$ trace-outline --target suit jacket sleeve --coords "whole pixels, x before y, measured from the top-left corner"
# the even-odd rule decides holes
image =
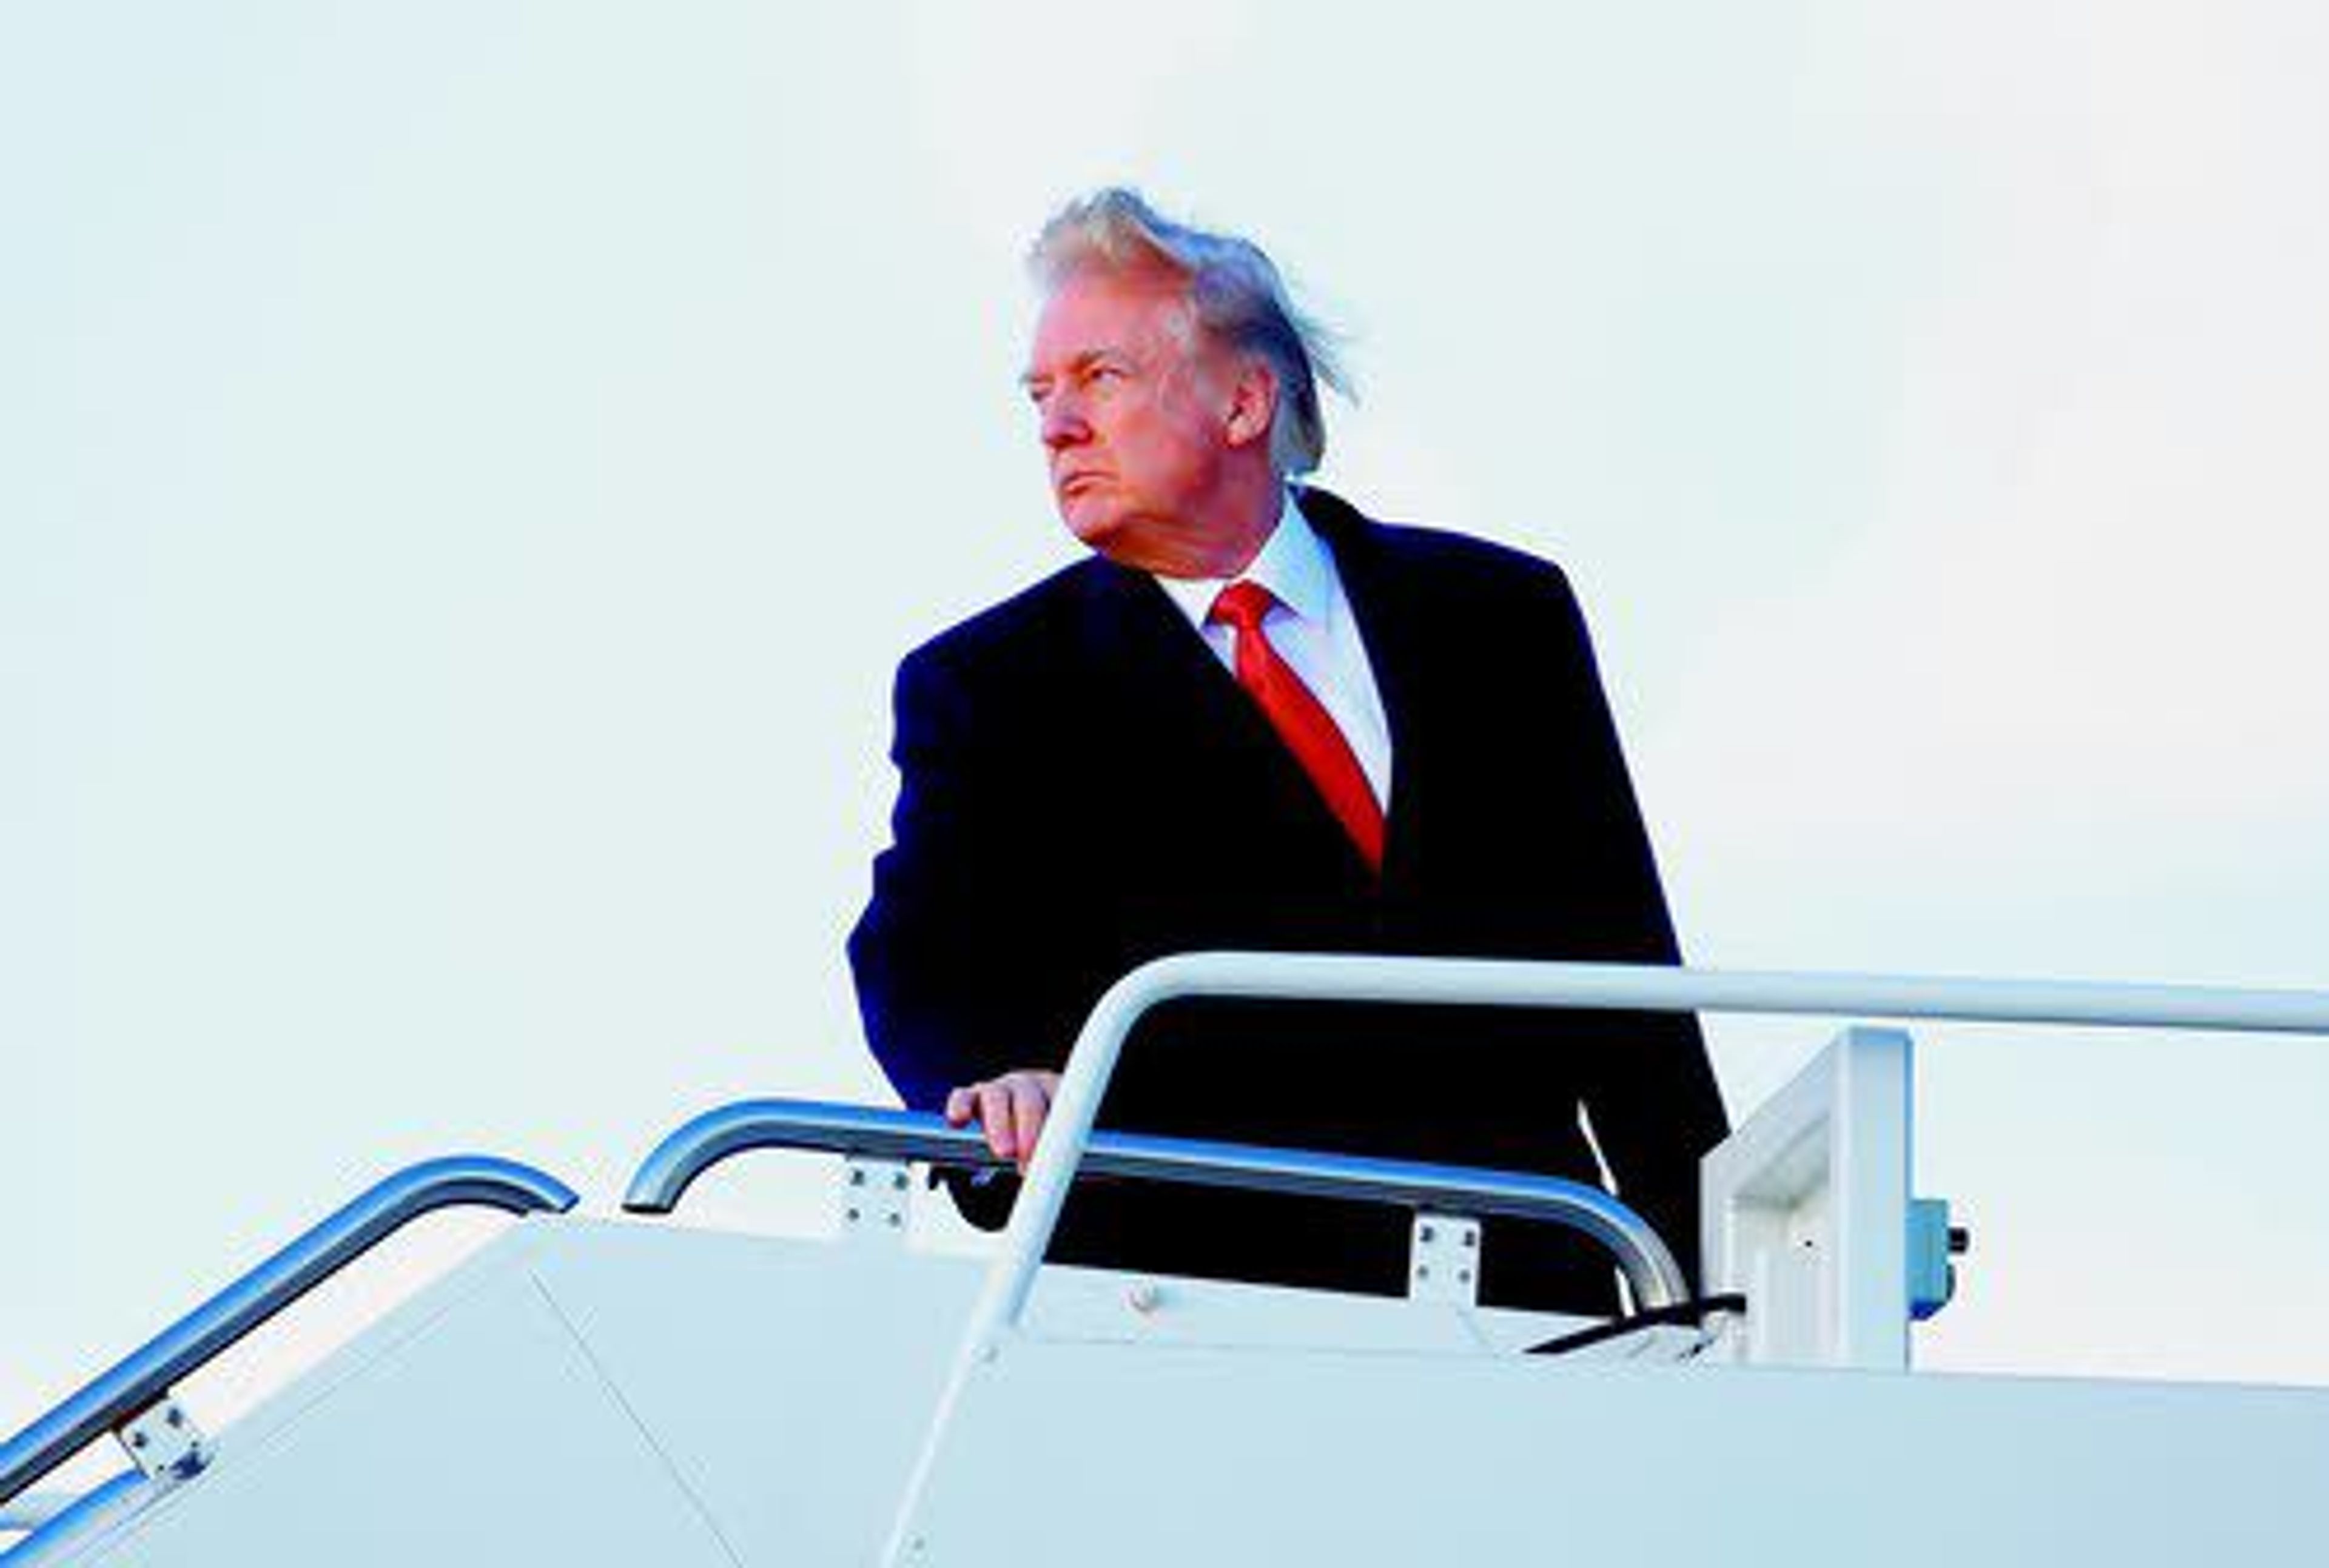
[[[1699,1159],[1726,1135],[1729,1123],[1697,1022],[1688,1015],[1637,1014],[1613,1019],[1611,1048],[1589,1053],[1583,1099],[1597,1143],[1618,1194],[1654,1225],[1695,1282],[1699,1278]],[[1574,881],[1596,906],[1578,913],[1575,929],[1599,934],[1608,949],[1585,955],[1616,962],[1678,964],[1679,949],[1646,832],[1579,608],[1562,580],[1560,608],[1577,662],[1573,764],[1586,774],[1579,792],[1583,830],[1576,839],[1579,874]]]
[[[1029,704],[1015,671],[995,672],[944,639],[908,655],[896,678],[894,762],[900,776],[891,844],[874,861],[872,897],[848,943],[863,1019],[872,1051],[906,1106],[937,1112],[950,1088],[1017,1068],[1059,1067],[1098,991],[1121,967],[1096,945],[1107,934],[1082,906],[1089,894],[1073,881],[1076,856],[1057,847],[1074,829],[1064,818],[1065,782],[1048,778],[1040,737],[1023,733]]]
[[[1092,924],[1078,917],[1079,892],[1061,881],[1061,859],[1028,851],[1058,831],[1056,803],[1027,768],[1036,748],[1020,733],[1012,679],[976,673],[976,658],[942,638],[902,661],[895,684],[893,760],[900,778],[891,845],[874,860],[872,897],[847,944],[866,1037],[887,1077],[907,1107],[937,1113],[952,1088],[1022,1067],[1059,1067],[1092,1000],[1084,972],[1109,966],[1080,952]],[[966,1219],[989,1229],[1004,1223],[1018,1183],[955,1173],[947,1181]]]
[[[874,861],[872,899],[848,943],[863,1019],[874,1055],[907,1107],[938,1111],[949,1089],[1005,1068],[1013,1033],[1002,979],[983,945],[967,939],[977,929],[982,892],[999,873],[983,848],[995,838],[977,831],[991,771],[982,765],[980,734],[961,683],[927,648],[900,663],[894,691],[895,731],[892,756],[900,778],[891,845]]]

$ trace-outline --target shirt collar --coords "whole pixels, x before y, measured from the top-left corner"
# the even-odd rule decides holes
[[[1332,600],[1332,568],[1324,544],[1296,503],[1291,488],[1286,492],[1279,516],[1263,547],[1245,570],[1233,578],[1181,578],[1158,576],[1155,579],[1191,621],[1202,630],[1218,593],[1231,581],[1254,581],[1268,589],[1278,603],[1298,616],[1316,623],[1325,620]]]

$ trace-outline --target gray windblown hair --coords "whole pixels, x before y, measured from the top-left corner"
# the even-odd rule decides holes
[[[1159,266],[1187,277],[1197,325],[1231,349],[1260,355],[1277,374],[1278,399],[1271,427],[1270,457],[1277,471],[1287,477],[1313,472],[1324,457],[1325,434],[1318,389],[1320,381],[1348,397],[1351,390],[1325,330],[1294,306],[1278,270],[1259,246],[1240,237],[1207,231],[1164,219],[1134,190],[1110,186],[1070,202],[1046,223],[1031,249],[1028,264],[1039,286],[1049,292],[1080,269],[1095,267],[1114,270]]]

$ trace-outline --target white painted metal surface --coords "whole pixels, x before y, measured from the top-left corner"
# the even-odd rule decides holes
[[[1514,1354],[1577,1321],[1401,1299],[1358,1298],[1098,1271],[1046,1270],[1017,1331],[976,1368],[946,1428],[908,1536],[908,1562],[992,1567],[1051,1563],[1507,1562],[1623,1551],[1636,1563],[1719,1561],[2184,1563],[2199,1550],[2286,1547],[2309,1527],[2309,1480],[2329,1451],[2329,1398],[2313,1391],[2195,1388],[1710,1365],[1675,1331],[1595,1347],[1590,1363]],[[923,1439],[981,1264],[894,1248],[548,1218],[515,1229],[218,1439],[212,1467],[52,1560],[161,1568],[389,1563],[861,1563],[873,1560]]]
[[[143,1565],[558,1562],[571,1565],[863,1561],[889,1517],[980,1271],[977,1262],[872,1247],[566,1220],[515,1229],[219,1438],[212,1468],[72,1560]]]
[[[872,1561],[894,1514],[985,1265],[888,1244],[787,1239],[561,1218],[518,1226],[217,1438],[208,1469],[86,1532],[52,1561],[169,1568],[555,1562],[564,1565],[862,1563]],[[1578,1319],[1074,1269],[1049,1270],[1028,1309],[1029,1329],[1058,1343],[1186,1351],[1233,1344],[1259,1353],[1328,1346],[1361,1354],[1484,1360],[1578,1325]]]
[[[166,1396],[123,1424],[117,1435],[141,1473],[149,1478],[184,1479],[199,1472],[208,1460],[208,1445],[201,1430],[175,1396]]]
[[[681,1568],[734,1568],[716,1530],[594,1366],[530,1265],[538,1234],[523,1228],[496,1244],[495,1259],[468,1270],[296,1385],[266,1412],[219,1434],[213,1462],[203,1476],[162,1496],[77,1560],[145,1568],[326,1563],[354,1568],[410,1563],[651,1561]]]
[[[1726,1366],[1573,1366],[1541,1358],[1453,1359],[1406,1355],[1062,1345],[1021,1336],[975,1369],[900,1555],[917,1568],[1334,1564],[1344,1568],[1440,1563],[1607,1563],[1692,1568],[1710,1563],[1979,1568],[2188,1568],[2194,1563],[2319,1561],[2317,1488],[2329,1442],[2329,1401],[2310,1392]],[[1032,1478],[1046,1482],[1027,1508],[999,1506]]]
[[[1900,1030],[1854,1027],[1843,1033],[1702,1162],[1702,1255],[1710,1292],[1744,1292],[1755,1307],[1746,1320],[1749,1358],[1761,1364],[1823,1365],[1898,1370],[1909,1365],[1909,1327],[1907,1245],[1911,1165],[1911,1042]]]
[[[1470,1306],[1477,1300],[1482,1227],[1476,1218],[1428,1210],[1418,1213],[1411,1223],[1409,1292],[1411,1298]]]
[[[839,1234],[846,1238],[897,1245],[905,1244],[910,1218],[912,1175],[907,1160],[852,1156],[844,1160],[838,1194]]]
[[[2182,1564],[2222,1554],[2308,1561],[2324,1533],[2312,1498],[2329,1445],[2329,1392],[1914,1375],[1908,1368],[1909,1042],[1895,1030],[1856,1028],[1742,1128],[1707,1167],[1713,1282],[1748,1290],[1753,1337],[1711,1353],[1693,1331],[1662,1328],[1557,1358],[1517,1354],[1579,1323],[1444,1300],[1365,1298],[1036,1265],[1066,1178],[1123,1029],[1148,1001],[1193,991],[1869,1012],[2329,1031],[2329,1000],[2160,990],[1728,977],[1560,966],[1217,958],[1157,965],[1112,991],[1088,1028],[998,1264],[920,1253],[906,1244],[900,1169],[869,1161],[844,1167],[844,1239],[810,1242],[549,1217],[529,1219],[212,1441],[199,1474],[122,1486],[33,1544],[40,1561],[183,1568],[429,1563],[707,1565],[1077,1563],[1523,1562],[1622,1555],[1629,1563]],[[1457,1216],[1419,1221],[1416,1253],[1434,1269],[1467,1254]]]

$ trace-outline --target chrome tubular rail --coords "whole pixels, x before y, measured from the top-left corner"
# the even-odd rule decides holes
[[[481,1205],[516,1214],[569,1210],[579,1201],[577,1194],[552,1177],[517,1162],[481,1156],[456,1156],[419,1163],[386,1178],[190,1312],[0,1447],[0,1504],[17,1496],[91,1441],[164,1397],[173,1384],[255,1329],[379,1241],[422,1215],[450,1207]]]
[[[1153,961],[1122,977],[1098,1000],[1079,1035],[1006,1233],[1004,1249],[975,1315],[963,1358],[1018,1320],[1077,1168],[1092,1139],[1093,1119],[1127,1036],[1140,1016],[1164,1001],[1191,997],[1669,1012],[1700,1011],[2039,1023],[2077,1026],[2329,1035],[2329,993],[2108,983],[1701,971],[1659,966],[1351,954],[1214,952],[1184,953]]]
[[[0,1507],[0,1534],[14,1533],[28,1534],[43,1528],[55,1517],[64,1513],[80,1500],[77,1493],[25,1491]]]
[[[1687,1283],[1669,1250],[1643,1217],[1598,1188],[1549,1176],[1135,1134],[1095,1132],[1079,1168],[1083,1174],[1394,1204],[1473,1216],[1504,1216],[1564,1225],[1594,1238],[1611,1253],[1644,1307],[1673,1306],[1687,1298]],[[766,1098],[739,1103],[698,1115],[663,1141],[643,1163],[627,1192],[623,1207],[634,1213],[667,1214],[702,1171],[733,1154],[758,1149],[810,1150],[973,1168],[1004,1167],[974,1129],[952,1127],[929,1113]]]
[[[52,1508],[31,1508],[24,1526],[14,1526],[0,1521],[0,1529],[22,1527],[29,1531],[14,1546],[0,1550],[0,1563],[9,1568],[26,1568],[50,1558],[53,1549],[71,1541],[82,1521],[95,1516],[120,1498],[134,1491],[146,1479],[135,1469],[120,1473]]]
[[[952,1128],[935,1116],[873,1107],[773,1098],[738,1102],[697,1114],[660,1141],[636,1170],[621,1206],[633,1214],[663,1215],[675,1208],[687,1188],[710,1168],[738,1153],[766,1149],[824,1151],[882,1159],[919,1160],[963,1168],[996,1163],[980,1134],[970,1128]]]

